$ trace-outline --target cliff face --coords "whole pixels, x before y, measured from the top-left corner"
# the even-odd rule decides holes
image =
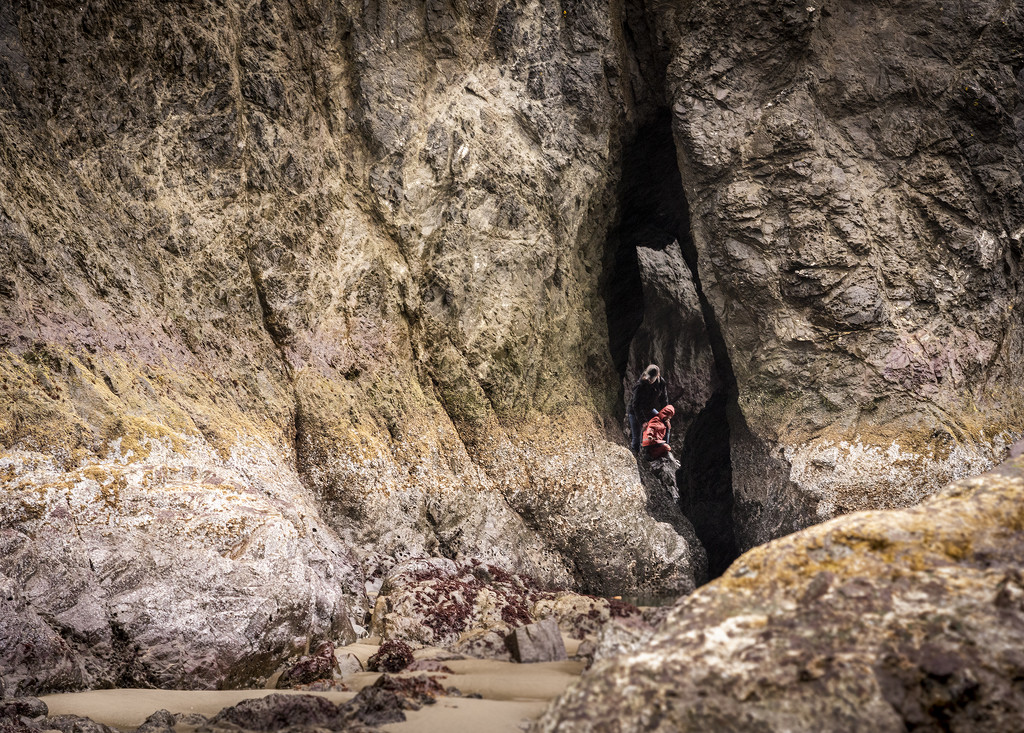
[[[596,4],[405,3],[6,3],[0,11],[0,200],[4,511],[1,571],[11,591],[2,626],[5,638],[19,639],[28,623],[39,643],[12,662],[14,688],[37,690],[100,684],[221,685],[257,680],[276,659],[323,635],[339,635],[364,613],[363,579],[412,554],[488,558],[552,583],[605,592],[688,592],[695,583],[688,540],[646,513],[647,496],[614,421],[617,377],[611,366],[600,285],[621,140],[651,96],[630,39],[648,31]],[[187,632],[196,617],[223,616],[220,647]],[[176,659],[146,656],[155,644],[180,651]]]
[[[938,2],[715,3],[699,1],[664,10],[662,33],[674,49],[668,84],[702,287],[718,319],[737,383],[737,401],[729,417],[738,539],[743,549],[840,512],[915,503],[944,481],[989,467],[1021,430],[1021,262],[1024,231],[1022,9],[997,2],[972,3],[969,8]]]
[[[64,674],[35,679],[32,655],[17,658],[18,682],[25,691],[98,684],[236,684],[258,679],[278,658],[322,636],[342,636],[365,612],[363,585],[406,556],[482,557],[553,584],[606,593],[687,593],[699,579],[704,557],[683,517],[657,522],[621,433],[621,389],[649,359],[664,362],[682,415],[674,439],[683,462],[684,503],[719,570],[742,548],[850,509],[913,503],[941,479],[988,464],[1019,425],[1020,321],[1021,20],[1018,9],[986,2],[955,11],[831,2],[818,8],[781,2],[617,4],[520,2],[108,2],[4,3],[0,9],[0,464],[3,480],[0,575],[11,591],[0,613],[0,637],[18,638],[27,623]],[[200,617],[230,607],[218,636],[253,645],[235,656],[152,609],[118,620],[143,597],[173,598]],[[216,590],[192,579],[218,567]],[[177,649],[178,657],[147,658],[152,647]]]

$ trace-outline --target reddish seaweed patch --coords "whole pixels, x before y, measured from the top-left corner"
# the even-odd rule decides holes
[[[377,653],[367,659],[367,666],[371,671],[398,672],[404,669],[413,662],[413,653],[411,647],[404,642],[396,640],[390,640],[383,643]]]

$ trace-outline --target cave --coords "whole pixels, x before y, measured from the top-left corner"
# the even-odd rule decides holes
[[[687,269],[699,304],[690,315],[660,308],[648,329],[656,328],[659,345],[701,339],[713,356],[713,367],[705,377],[705,398],[686,419],[683,435],[673,438],[673,448],[680,463],[677,479],[680,508],[691,522],[708,555],[709,579],[718,578],[739,554],[734,534],[730,435],[726,409],[736,393],[734,377],[716,317],[701,289],[696,250],[691,235],[689,210],[676,155],[669,109],[660,109],[637,133],[624,150],[619,191],[619,218],[608,239],[608,276],[604,289],[611,355],[621,381],[636,379],[636,363],[630,372],[631,350],[635,347],[642,362],[658,361],[648,341],[638,342],[643,334],[645,315],[645,285],[640,250],[662,251],[677,242],[682,256],[679,266]],[[669,392],[670,402],[680,401],[694,377],[665,373],[677,387]],[[622,410],[627,409],[628,389],[622,389]]]
[[[687,430],[679,456],[680,466],[676,476],[680,507],[692,524],[707,553],[709,580],[721,575],[739,554],[733,527],[733,501],[729,427],[726,411],[729,395],[724,389],[715,393]]]

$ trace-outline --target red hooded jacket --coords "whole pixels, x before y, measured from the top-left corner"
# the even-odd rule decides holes
[[[663,443],[667,432],[667,427],[664,421],[669,419],[674,415],[675,411],[672,405],[667,405],[654,417],[648,422],[643,432],[642,441],[642,446],[649,446]]]

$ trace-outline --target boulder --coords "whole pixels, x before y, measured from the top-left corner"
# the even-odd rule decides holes
[[[397,639],[422,645],[451,646],[467,631],[475,629],[506,631],[513,626],[530,622],[529,602],[541,593],[534,580],[479,561],[462,564],[448,559],[413,559],[395,567],[386,578],[376,601],[372,623],[374,632],[386,640]]]
[[[146,718],[146,720],[136,729],[135,733],[172,733],[176,724],[178,722],[175,715],[166,710],[158,710]]]
[[[535,623],[520,627],[512,631],[507,635],[505,640],[513,660],[522,663],[528,663],[562,661],[568,658],[563,640],[557,624],[554,619],[546,619]]]
[[[39,698],[29,697],[23,697],[21,698],[9,698],[0,700],[0,718],[18,718],[22,717],[32,719],[48,716],[48,708],[45,702]]]
[[[58,730],[62,733],[119,733],[116,729],[83,716],[71,715],[59,715],[45,718],[45,730]]]
[[[307,684],[319,680],[331,679],[338,665],[335,655],[335,646],[333,642],[323,641],[313,654],[301,657],[295,664],[284,671],[279,678],[276,685],[278,689]]]
[[[408,667],[414,659],[412,650],[409,645],[399,640],[388,640],[383,642],[378,651],[369,657],[366,666],[371,671],[387,672],[396,673]]]
[[[221,730],[233,725],[238,729],[253,731],[275,731],[290,727],[341,729],[350,721],[350,715],[345,706],[336,705],[322,696],[299,694],[273,694],[265,696],[244,700],[235,705],[223,709],[209,720],[208,727],[213,730]]]
[[[1024,580],[1018,567],[1024,540],[1024,458],[1018,458],[985,475],[949,485],[930,500],[911,509],[861,512],[824,523],[746,553],[720,578],[680,601],[648,640],[637,638],[638,646],[594,663],[578,683],[555,702],[536,727],[537,731],[642,731],[655,719],[665,728],[679,731],[728,730],[793,731],[1018,730],[1024,709],[1024,693],[1016,682],[1024,670]]]
[[[275,475],[270,465],[262,465],[264,483],[258,491],[250,478],[205,451],[166,453],[151,444],[150,464],[112,462],[63,471],[49,461],[34,462],[25,454],[15,455],[0,501],[0,515],[20,517],[17,527],[0,523],[0,659],[10,691],[20,694],[116,685],[145,685],[190,689],[256,684],[307,644],[310,637],[355,641],[349,618],[365,603],[359,566],[339,537],[317,520],[309,495],[283,470]]]
[[[572,592],[541,590],[533,579],[510,573],[502,568],[477,561],[464,564],[445,559],[432,558],[410,560],[395,567],[382,585],[373,616],[373,631],[386,639],[399,639],[415,645],[437,645],[467,656],[496,659],[509,659],[509,653],[504,641],[509,631],[550,617],[568,637],[579,639],[596,634],[614,614],[628,614],[627,604]]]

